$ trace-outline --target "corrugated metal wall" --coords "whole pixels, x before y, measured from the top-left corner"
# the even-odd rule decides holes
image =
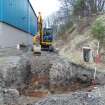
[[[31,5],[30,5],[28,0],[0,0],[0,21],[4,22],[8,24],[16,27],[24,31],[31,33],[33,35],[35,35],[37,32],[37,18],[32,8],[31,9]]]

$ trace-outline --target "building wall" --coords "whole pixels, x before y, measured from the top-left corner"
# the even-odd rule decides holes
[[[37,32],[37,17],[29,1],[30,0],[0,0],[0,21],[3,22],[4,22],[11,25],[16,27],[22,30],[32,34],[33,35],[35,35]]]
[[[17,45],[19,43],[23,43],[28,44],[26,45],[32,44],[32,35],[30,35],[30,34],[20,30],[11,26],[4,23],[1,23],[0,21],[0,47],[4,48],[5,47],[13,47]]]

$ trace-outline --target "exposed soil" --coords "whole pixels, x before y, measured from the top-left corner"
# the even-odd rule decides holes
[[[72,80],[72,81],[71,83],[66,85],[62,84],[59,84],[51,85],[49,81],[49,77],[47,76],[41,76],[39,77],[34,75],[30,80],[23,89],[21,88],[18,89],[18,90],[21,96],[22,95],[32,97],[40,98],[43,97],[53,94],[62,94],[67,93],[74,92],[82,90],[90,91],[94,88],[91,86],[95,84],[92,84],[92,81],[86,82],[82,82],[82,81],[77,79],[76,81],[76,79]]]

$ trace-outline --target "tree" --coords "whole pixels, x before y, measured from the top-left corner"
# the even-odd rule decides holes
[[[73,8],[74,11],[73,12],[75,15],[86,16],[93,14],[97,14],[99,12],[103,12],[105,8],[105,0],[76,0],[75,3],[74,7]]]
[[[101,12],[104,10],[105,2],[105,0],[86,0],[87,3],[90,8],[90,10],[92,13]]]
[[[96,20],[92,27],[92,31],[93,37],[97,39],[100,43],[102,45],[104,45],[105,43],[105,25],[104,20],[105,22],[105,16],[103,16],[97,19]]]
[[[77,0],[74,6],[73,12],[75,16],[76,15],[84,16],[84,12],[86,7],[85,0]]]

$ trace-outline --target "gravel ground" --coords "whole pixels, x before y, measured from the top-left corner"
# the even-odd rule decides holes
[[[86,92],[80,91],[72,93],[65,94],[59,95],[55,95],[44,98],[46,99],[40,100],[40,101],[33,104],[31,105],[105,105],[105,86],[101,87],[98,87],[91,92]]]

